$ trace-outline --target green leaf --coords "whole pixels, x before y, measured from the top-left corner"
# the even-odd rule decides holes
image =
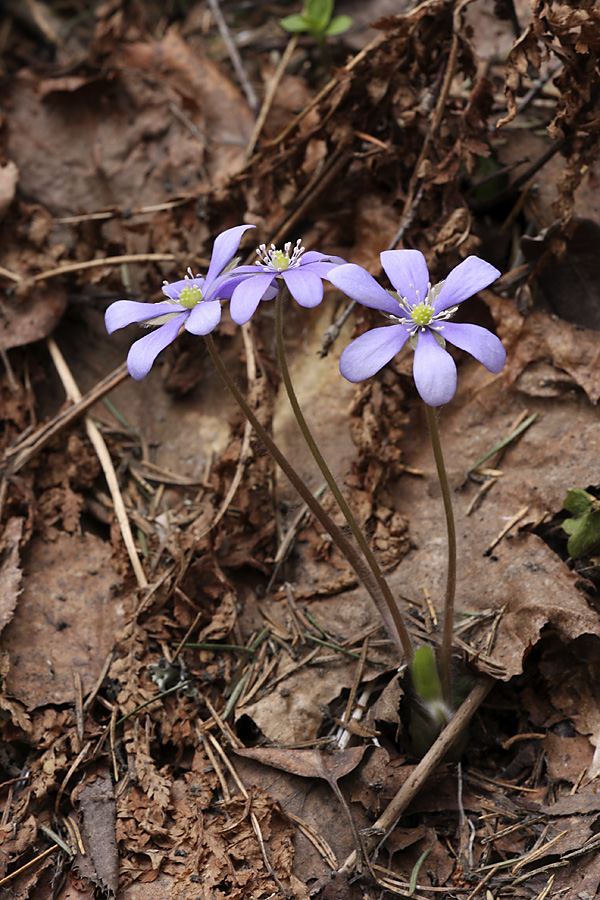
[[[418,648],[415,653],[411,671],[413,685],[416,693],[424,704],[443,700],[443,693],[435,656],[432,648],[426,645]]]
[[[333,0],[306,0],[305,11],[305,15],[310,24],[311,31],[320,33],[324,33],[331,19],[334,4]]]
[[[586,491],[579,489],[570,489],[567,494],[567,498],[564,502],[564,508],[575,516],[578,517],[585,515],[590,509],[595,498]]]
[[[303,32],[307,32],[311,31],[311,26],[307,19],[298,14],[292,14],[279,20],[279,25],[287,31],[296,33]]]
[[[354,20],[349,15],[341,15],[333,18],[325,31],[325,36],[329,37],[341,34],[351,28]]]
[[[569,556],[573,559],[579,558],[589,553],[600,541],[600,501],[585,491],[578,489],[570,489],[563,507],[573,514],[573,518],[565,519],[562,524],[563,530],[570,536],[567,545]]]

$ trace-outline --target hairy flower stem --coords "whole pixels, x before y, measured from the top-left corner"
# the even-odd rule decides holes
[[[283,301],[290,296],[286,284],[280,281],[276,302],[276,338],[279,363],[283,380],[294,415],[305,440],[343,515],[359,546],[383,596],[390,614],[383,618],[389,630],[392,622],[397,633],[407,662],[412,663],[414,652],[411,639],[401,612],[382,571],[359,525],[349,507],[311,432],[303,414],[292,383],[285,353],[283,333]]]
[[[453,632],[454,608],[456,585],[456,533],[450,489],[444,462],[435,408],[425,404],[427,419],[436,465],[441,488],[446,519],[448,542],[448,564],[446,590],[444,606],[444,618],[440,659],[441,678],[444,700],[451,705],[451,659]]]
[[[316,518],[330,535],[333,541],[352,567],[357,576],[369,593],[382,617],[386,621],[387,606],[380,589],[370,570],[357,550],[344,535],[318,501],[259,421],[227,370],[216,349],[212,336],[209,334],[204,336],[207,348],[216,368],[224,382],[265,447]],[[391,636],[396,642],[400,650],[405,650],[394,631]]]

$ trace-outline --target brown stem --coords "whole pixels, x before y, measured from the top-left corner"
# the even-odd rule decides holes
[[[207,348],[216,368],[224,382],[265,447],[309,508],[315,517],[329,534],[335,544],[354,570],[357,576],[369,593],[385,623],[388,611],[388,607],[379,587],[366,563],[353,545],[344,535],[318,501],[259,421],[227,370],[216,349],[211,335],[204,335]],[[403,648],[397,634],[390,634],[402,652]]]
[[[448,545],[448,562],[446,590],[444,608],[444,618],[440,659],[441,679],[445,702],[451,705],[451,660],[456,582],[456,534],[450,489],[444,462],[435,408],[425,404],[430,435],[442,494],[447,527]]]

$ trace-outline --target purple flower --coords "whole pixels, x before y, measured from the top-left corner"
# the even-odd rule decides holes
[[[183,280],[163,285],[162,290],[168,299],[159,303],[148,303],[125,300],[117,301],[109,306],[105,314],[105,324],[109,334],[134,322],[160,326],[134,343],[130,349],[127,359],[127,365],[132,378],[142,380],[149,372],[158,354],[175,339],[181,327],[194,334],[205,335],[213,331],[220,322],[221,314],[221,300],[229,298],[239,280],[229,280],[229,274],[223,271],[238,249],[242,236],[253,225],[242,225],[223,231],[215,240],[211,259],[206,277],[199,275],[193,276],[190,269]]]
[[[455,363],[445,348],[446,341],[468,352],[493,373],[499,373],[506,360],[506,353],[500,340],[486,329],[477,325],[449,322],[459,304],[497,279],[500,273],[495,267],[475,256],[470,256],[451,271],[446,279],[432,287],[425,259],[421,252],[414,250],[395,250],[381,252],[381,263],[395,291],[385,291],[365,269],[353,264],[342,265],[330,273],[329,280],[351,298],[369,307],[381,310],[394,324],[370,330],[351,343],[341,354],[340,369],[344,377],[353,382],[364,380],[377,372],[395,356],[409,339],[415,351],[413,373],[418,393],[427,405],[437,406],[450,402],[456,392],[457,374]]]
[[[300,305],[309,308],[319,305],[323,297],[323,280],[334,267],[346,261],[338,257],[332,257],[316,251],[305,252],[299,239],[293,249],[291,242],[286,243],[283,250],[277,250],[273,244],[268,250],[263,243],[256,251],[259,257],[254,265],[236,267],[232,272],[231,276],[245,276],[236,286],[231,297],[230,312],[232,319],[238,324],[244,324],[252,317],[261,300],[271,300],[276,294],[276,282],[279,277],[284,281],[292,295]]]

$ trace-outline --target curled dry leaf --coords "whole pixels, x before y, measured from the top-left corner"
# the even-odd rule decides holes
[[[3,218],[14,198],[19,175],[18,169],[15,163],[11,159],[4,165],[0,165],[0,220]]]
[[[31,289],[24,289],[24,296],[11,295],[0,302],[0,344],[6,349],[25,346],[49,336],[53,331],[65,312],[67,305],[67,291],[59,284],[54,282],[43,285],[37,285]]]
[[[101,768],[93,777],[86,776],[84,783],[75,790],[73,799],[77,801],[83,818],[82,836],[86,852],[84,857],[80,852],[75,862],[78,871],[109,896],[116,896],[118,888],[118,855],[116,837],[116,801],[110,771]]]
[[[0,633],[13,617],[21,587],[22,570],[20,566],[19,546],[23,531],[23,519],[14,517],[7,522],[0,543]]]

